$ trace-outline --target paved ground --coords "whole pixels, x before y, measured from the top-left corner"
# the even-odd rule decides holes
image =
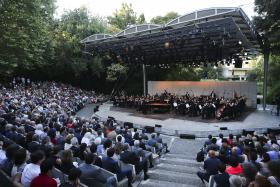
[[[225,121],[216,123],[210,123],[198,121],[191,121],[187,119],[178,119],[170,118],[165,120],[161,120],[141,117],[130,115],[132,114],[128,112],[118,111],[114,111],[110,110],[111,104],[105,103],[99,107],[99,111],[95,115],[105,119],[109,116],[113,117],[117,120],[121,122],[132,122],[135,127],[143,128],[145,126],[153,126],[156,124],[162,125],[162,132],[166,134],[173,135],[184,134],[194,134],[198,137],[206,137],[210,134],[217,135],[220,133],[224,133],[226,135],[230,133],[237,134],[241,133],[243,129],[250,130],[255,130],[260,132],[264,132],[268,128],[275,128],[279,127],[280,121],[280,116],[271,115],[270,111],[257,110],[251,113],[242,121],[229,122]],[[78,116],[86,118],[90,118],[93,114],[93,109],[95,105],[92,104],[87,106],[76,114]],[[229,129],[225,131],[220,131],[220,127],[226,127]]]

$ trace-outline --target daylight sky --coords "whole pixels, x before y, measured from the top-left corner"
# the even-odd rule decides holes
[[[62,14],[64,10],[72,10],[78,8],[82,6],[86,6],[90,11],[92,15],[97,15],[105,17],[111,15],[115,10],[120,8],[122,3],[126,3],[131,4],[133,9],[138,15],[144,13],[146,19],[148,22],[152,18],[159,15],[164,15],[168,12],[172,11],[177,12],[181,15],[197,10],[205,8],[216,7],[237,7],[241,6],[250,18],[254,15],[254,0],[57,0],[56,4],[57,8],[56,16],[58,17]]]

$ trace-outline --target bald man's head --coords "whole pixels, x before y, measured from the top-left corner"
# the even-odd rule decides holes
[[[215,157],[215,151],[213,150],[209,150],[208,155],[210,157]]]

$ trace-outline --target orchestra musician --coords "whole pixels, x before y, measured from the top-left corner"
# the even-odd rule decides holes
[[[114,106],[122,107],[135,108],[139,111],[142,111],[144,115],[150,111],[152,111],[150,106],[154,103],[158,103],[158,107],[166,107],[166,111],[170,112],[169,108],[174,111],[176,115],[187,115],[191,117],[199,116],[203,119],[209,119],[213,118],[222,119],[234,119],[240,116],[244,110],[246,106],[246,98],[241,96],[239,98],[235,92],[235,97],[230,99],[223,96],[219,98],[213,90],[209,95],[191,96],[187,91],[185,95],[180,96],[173,94],[169,93],[165,90],[163,94],[151,96],[150,95],[144,96],[129,96],[124,94],[116,96],[112,99]]]

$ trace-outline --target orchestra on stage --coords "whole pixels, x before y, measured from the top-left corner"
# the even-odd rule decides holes
[[[238,96],[235,92],[232,98],[218,97],[213,90],[209,95],[202,95],[198,96],[190,95],[187,91],[186,94],[181,96],[169,93],[166,91],[160,95],[134,96],[129,96],[123,93],[119,95],[112,98],[113,104],[115,106],[129,108],[134,108],[138,111],[141,111],[144,115],[151,112],[166,113],[173,112],[178,115],[187,115],[190,117],[194,117],[201,116],[202,119],[211,119],[215,118],[219,120],[224,119],[235,119],[241,116],[245,109],[246,105],[246,98],[243,96]]]

